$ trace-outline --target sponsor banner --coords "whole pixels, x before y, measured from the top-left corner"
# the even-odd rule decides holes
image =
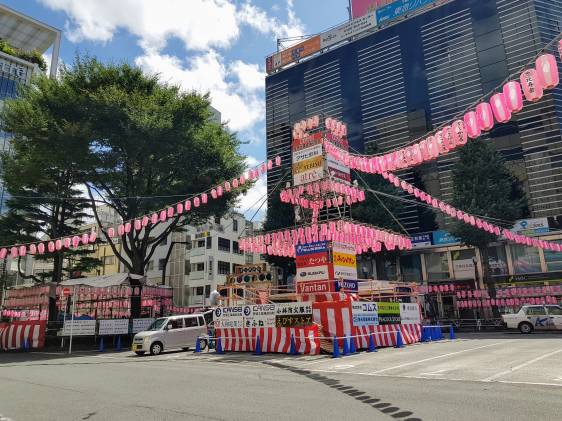
[[[452,235],[452,234],[446,231],[435,231],[433,232],[432,233],[432,241],[433,245],[437,245],[456,244],[460,242],[460,240]]]
[[[356,280],[347,280],[343,279],[345,280],[339,280],[335,281],[335,291],[337,292],[341,291],[350,292],[357,292],[358,290],[358,281]]]
[[[106,320],[99,320],[98,335],[112,335],[129,334],[129,319],[108,319]]]
[[[213,313],[213,317],[215,328],[244,328],[244,306],[233,306],[231,307],[217,307]]]
[[[316,169],[293,175],[293,182],[294,186],[298,186],[304,184],[320,180],[324,177],[324,168],[316,168]]]
[[[373,302],[351,302],[352,310],[352,322],[353,326],[358,326],[379,325],[379,320],[377,303]]]
[[[349,151],[349,144],[346,138],[342,138],[338,137],[331,132],[327,132],[326,134],[325,132],[325,139],[329,141],[336,146],[345,151]]]
[[[312,170],[323,167],[324,160],[322,155],[311,158],[293,164],[292,170],[294,175]]]
[[[374,12],[379,8],[387,5],[396,0],[351,0],[351,4],[352,18],[355,19]]]
[[[351,172],[350,171],[349,167],[344,166],[342,163],[334,159],[331,155],[327,155],[327,164],[330,169],[333,169],[343,173],[349,174]]]
[[[397,0],[387,5],[376,10],[376,19],[379,24],[392,20],[401,16],[412,12],[415,10],[427,5],[431,4],[436,0]]]
[[[136,318],[138,319],[133,319],[132,328],[132,334],[147,330],[152,324],[155,320],[154,318]]]
[[[356,267],[340,266],[333,265],[334,278],[337,279],[357,279],[357,271]]]
[[[313,266],[326,265],[329,263],[329,259],[327,251],[323,252],[308,254],[296,257],[296,267],[299,268],[309,267]]]
[[[459,260],[453,260],[453,267],[454,275],[455,279],[461,280],[468,279],[475,279],[475,268],[474,263],[472,259],[461,259]]]
[[[328,241],[319,241],[305,244],[300,244],[295,247],[296,252],[296,256],[300,256],[322,252],[328,251]]]
[[[310,325],[313,323],[312,312],[312,302],[297,302],[295,303],[280,303],[276,304],[276,315],[275,317],[276,327],[293,327]]]
[[[314,36],[302,42],[266,58],[266,72],[270,73],[278,68],[299,60],[305,57],[320,51],[320,36]]]
[[[320,265],[322,266],[317,266],[302,268],[298,268],[296,277],[297,281],[314,281],[327,280],[330,278],[329,273],[328,265]]]
[[[296,283],[296,289],[297,293],[302,294],[322,293],[329,292],[334,292],[334,282],[320,281],[309,281],[303,282],[301,281]]]
[[[332,257],[333,257],[332,261],[335,267],[336,266],[344,266],[354,268],[356,268],[356,258],[355,254],[350,254],[337,252],[333,252]]]
[[[310,159],[315,157],[322,156],[323,148],[321,144],[308,148],[302,149],[298,151],[293,152],[292,157],[292,163],[296,163]]]
[[[420,309],[418,303],[400,303],[400,316],[402,324],[421,324]]]
[[[549,227],[548,218],[544,217],[545,218],[538,218],[518,220],[514,225],[512,231],[522,235],[530,235],[544,233],[549,232]]]
[[[71,324],[72,326],[72,336],[86,336],[95,335],[96,327],[96,320],[65,320],[62,331],[58,334],[61,336],[69,336],[71,331]]]
[[[347,22],[335,28],[320,34],[320,48],[322,49],[336,44],[342,41],[352,37],[360,33],[373,28],[376,27],[376,16],[373,12],[369,14]]]
[[[244,316],[244,327],[250,328],[253,327],[275,327],[276,323],[276,313],[275,304],[257,304],[251,305],[244,306],[243,312]]]
[[[355,255],[356,253],[356,249],[354,245],[352,244],[334,241],[332,243],[332,251],[347,254],[351,254]]]
[[[294,139],[291,144],[291,148],[293,153],[298,151],[322,144],[324,139],[321,132],[317,132],[310,135],[306,135],[303,139]]]
[[[427,233],[423,234],[413,235],[411,237],[412,244],[412,248],[418,248],[430,246],[432,245],[431,238],[431,233]]]
[[[400,313],[400,303],[388,302],[377,302],[379,320],[379,324],[396,324],[401,322]]]
[[[343,172],[331,167],[332,166],[328,165],[327,172],[333,177],[339,180],[349,182],[351,181],[351,178],[350,173]]]

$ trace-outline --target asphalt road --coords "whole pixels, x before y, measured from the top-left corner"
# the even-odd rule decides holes
[[[382,349],[373,354],[363,353],[338,359],[325,356],[292,357],[272,354],[260,356],[238,353],[219,355],[212,353],[171,352],[157,357],[137,357],[128,352],[99,354],[77,353],[70,357],[52,353],[0,354],[0,416],[16,421],[53,420],[293,420],[496,420],[562,420],[562,334],[537,334],[526,336],[508,333],[468,335],[456,340],[413,345],[402,349]]]

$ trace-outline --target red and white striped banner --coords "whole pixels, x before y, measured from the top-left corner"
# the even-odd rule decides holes
[[[325,292],[327,293],[305,294],[300,294],[300,301],[307,302],[305,301],[319,302],[332,301],[330,302],[337,301],[358,301],[358,295],[354,293],[334,292]]]
[[[46,325],[46,321],[15,321],[15,322],[0,325],[0,349],[4,350],[17,349],[23,348],[26,337],[30,348],[44,348]]]
[[[421,338],[421,325],[415,324],[390,324],[388,325],[367,326],[355,327],[354,330],[355,342],[357,349],[366,349],[369,345],[369,336],[373,335],[374,342],[376,347],[390,347],[396,345],[397,331],[401,331],[402,340],[405,345],[420,342]]]
[[[256,341],[256,337],[260,335],[261,347],[262,352],[273,353],[290,353],[290,348],[291,336],[294,336],[296,351],[301,354],[310,355],[320,354],[320,343],[318,337],[318,327],[314,325],[309,327],[281,328],[228,328],[216,330],[216,336],[221,338],[222,349],[225,351],[244,351],[246,352],[255,351]]]

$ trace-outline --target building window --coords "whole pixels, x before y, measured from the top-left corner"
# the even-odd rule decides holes
[[[549,271],[561,271],[562,269],[562,253],[548,250],[544,250],[544,256],[546,263],[548,272]]]
[[[422,279],[421,260],[420,255],[404,255],[399,258],[402,280],[407,282],[414,281],[421,281]]]
[[[204,294],[204,287],[202,286],[196,288],[196,295],[200,296]]]
[[[190,271],[191,271],[191,267],[190,260],[185,260],[184,265],[184,269],[185,275],[189,275]]]
[[[205,288],[205,296],[209,297],[211,292],[211,285],[206,285]]]
[[[206,240],[206,247],[207,249],[211,249],[212,247],[212,237],[207,237]]]
[[[158,270],[160,270],[160,271],[164,270],[165,265],[166,263],[166,259],[159,259],[158,262]]]
[[[218,261],[218,274],[221,275],[226,275],[230,273],[230,262]]]
[[[242,254],[242,253],[239,248],[239,242],[237,241],[232,241],[232,252],[238,254]]]
[[[103,264],[106,265],[111,265],[115,264],[115,256],[111,255],[113,256],[104,256],[103,259]]]
[[[250,253],[249,253],[245,255],[245,263],[248,264],[253,264],[253,255]]]
[[[448,258],[448,252],[436,252],[438,253],[425,254],[426,266],[427,271],[429,280],[442,280],[451,278],[449,271]]]
[[[218,237],[218,249],[219,251],[230,252],[230,240],[220,237]]]
[[[221,222],[221,218],[219,216],[215,216],[214,218],[215,224],[220,224]]]
[[[508,274],[508,269],[506,252],[505,248],[502,244],[501,246],[493,246],[488,248],[488,257],[490,272],[490,276],[500,276]]]
[[[191,266],[191,271],[196,272],[204,271],[204,262],[199,262],[201,263],[193,263]]]
[[[234,232],[238,232],[238,221],[237,219],[233,219],[232,228]]]
[[[203,239],[201,239],[197,241],[197,248],[201,248],[205,247],[205,240]]]
[[[515,244],[510,245],[513,263],[513,266],[515,274],[520,274],[541,272],[541,267],[539,253],[538,248]]]

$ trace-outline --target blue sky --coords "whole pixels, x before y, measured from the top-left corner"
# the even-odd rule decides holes
[[[347,19],[347,0],[105,0],[0,0],[9,7],[63,30],[61,58],[65,63],[71,63],[76,52],[88,53],[106,61],[125,61],[139,65],[148,73],[161,73],[162,79],[180,84],[185,90],[210,91],[213,106],[220,111],[232,130],[237,132],[240,139],[251,143],[243,146],[241,151],[251,164],[265,159],[265,107],[264,98],[265,56],[276,50],[276,38],[317,33]],[[265,193],[265,183],[263,179],[243,200],[243,211]]]

